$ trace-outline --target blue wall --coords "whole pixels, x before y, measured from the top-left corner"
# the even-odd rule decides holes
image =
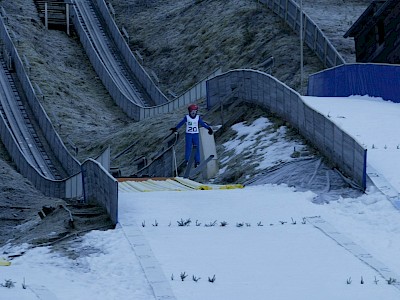
[[[376,64],[347,64],[336,67],[314,74],[309,77],[308,89],[307,93],[309,96],[332,97],[341,97],[353,95],[366,95],[378,97],[395,102],[400,103],[400,65]]]

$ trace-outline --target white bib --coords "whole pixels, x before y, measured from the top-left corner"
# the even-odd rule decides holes
[[[186,118],[187,119],[186,126],[186,133],[195,134],[195,133],[199,133],[199,115],[196,115],[196,116],[193,120],[188,114]]]

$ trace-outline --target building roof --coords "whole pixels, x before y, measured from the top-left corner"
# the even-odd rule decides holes
[[[357,20],[344,35],[345,38],[349,37],[354,37],[358,36],[361,32],[365,31],[375,25],[379,19],[386,17],[395,6],[400,4],[399,0],[375,0],[371,2],[371,3],[363,13]]]

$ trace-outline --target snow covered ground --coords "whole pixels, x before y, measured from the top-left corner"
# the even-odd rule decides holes
[[[393,282],[400,280],[399,240],[400,228],[399,212],[375,187],[369,187],[364,195],[356,198],[342,198],[323,205],[312,204],[312,200],[316,195],[310,191],[300,192],[284,185],[261,185],[229,190],[183,191],[168,191],[141,193],[119,192],[119,225],[114,231],[94,231],[86,235],[74,246],[83,255],[74,260],[53,253],[47,248],[28,249],[24,246],[13,248],[6,246],[0,249],[4,259],[11,261],[11,266],[0,266],[0,284],[14,287],[0,289],[0,299],[133,299],[138,300],[157,299],[153,293],[160,294],[159,288],[164,284],[177,299],[191,300],[238,299],[316,299],[379,299],[391,300],[400,298],[400,286]],[[397,165],[400,161],[396,132],[400,105],[370,97],[326,98],[305,97],[305,101],[345,129],[367,147],[369,164],[381,172],[396,189],[400,187]],[[156,261],[161,272],[152,275],[146,264],[148,258]],[[146,244],[151,249],[146,255],[138,254],[138,249]],[[189,226],[178,226],[190,219]]]

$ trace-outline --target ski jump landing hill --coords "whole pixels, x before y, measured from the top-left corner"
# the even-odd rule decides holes
[[[307,139],[338,167],[344,174],[354,180],[364,190],[366,186],[366,150],[351,137],[323,116],[304,104],[299,94],[270,75],[254,70],[233,70],[201,82],[188,92],[172,100],[168,99],[157,87],[132,53],[115,23],[104,0],[81,0],[73,3],[71,15],[74,26],[93,66],[116,103],[133,119],[140,120],[159,114],[170,112],[206,96],[208,108],[229,104],[237,99],[258,104],[275,113],[298,129],[301,134]],[[13,66],[31,106],[51,148],[71,177],[58,181],[51,180],[43,176],[18,149],[20,148],[6,129],[2,130],[2,138],[19,171],[33,183],[36,187],[47,195],[64,198],[84,197],[85,202],[96,201],[106,208],[114,222],[118,222],[118,183],[100,163],[90,159],[82,164],[76,161],[63,144],[39,102],[23,64],[8,33],[10,29],[2,23],[3,56],[7,61],[7,65]],[[336,70],[347,74],[341,80],[362,74],[368,70],[353,66],[347,66],[342,58],[314,22],[303,12],[299,8],[298,4],[291,0],[260,0],[283,19],[295,32],[299,32],[301,19],[305,27],[305,42],[318,56],[327,68],[344,65]],[[329,70],[310,77],[310,95],[335,95],[331,89],[335,71]],[[387,82],[383,82],[378,86],[371,78],[356,86],[348,85],[346,90],[347,94],[367,94],[379,96],[385,99],[395,99],[384,94],[385,88],[389,86]],[[375,65],[375,74],[387,73],[379,71],[382,66]],[[335,89],[342,85],[337,77]],[[397,70],[394,66],[392,70],[394,80]],[[399,88],[397,84],[390,85],[390,89]],[[2,12],[3,21],[7,16]],[[370,90],[378,91],[370,94]]]

